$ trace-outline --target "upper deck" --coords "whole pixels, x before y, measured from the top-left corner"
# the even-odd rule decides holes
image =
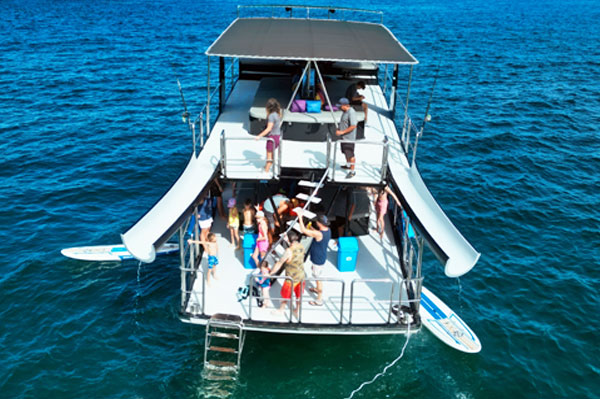
[[[222,134],[222,175],[229,179],[265,180],[275,178],[286,169],[309,170],[326,170],[329,166],[330,180],[338,183],[376,185],[381,184],[385,177],[389,140],[397,140],[397,133],[389,115],[385,98],[380,86],[376,84],[368,84],[362,92],[365,97],[364,101],[369,108],[367,121],[364,125],[364,138],[355,142],[356,164],[356,176],[350,179],[346,179],[347,171],[341,167],[346,163],[340,148],[340,140],[333,141],[320,137],[316,141],[310,131],[310,125],[314,124],[317,129],[326,125],[325,129],[335,129],[335,125],[325,118],[331,119],[329,111],[324,111],[320,114],[294,113],[285,112],[283,122],[284,126],[280,151],[275,154],[275,168],[268,173],[264,172],[266,157],[265,143],[267,139],[255,140],[255,135],[251,134],[251,110],[261,82],[254,80],[238,81],[213,129],[212,134]],[[296,125],[309,126],[305,134],[289,134],[284,127],[291,127]],[[339,81],[337,85],[350,86],[353,81]],[[295,114],[296,122],[291,122],[291,114]],[[337,110],[335,117],[341,117],[341,113]],[[303,122],[300,118],[307,118]]]

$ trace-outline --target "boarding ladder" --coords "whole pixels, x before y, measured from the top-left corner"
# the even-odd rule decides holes
[[[235,380],[239,373],[241,362],[241,356],[245,337],[243,327],[243,322],[240,316],[220,313],[211,316],[207,324],[205,337],[204,360],[204,378],[208,380],[218,381],[227,380]]]

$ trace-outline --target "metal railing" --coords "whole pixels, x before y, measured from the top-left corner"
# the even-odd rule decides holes
[[[388,278],[378,278],[380,279],[373,278],[368,279],[355,279],[351,282],[350,291],[350,295],[349,324],[352,324],[352,316],[354,301],[354,288],[355,284],[360,283],[386,283],[391,285],[388,303],[389,303],[388,310],[388,314],[387,323],[389,324],[391,320],[391,315],[393,303],[394,293],[394,281]],[[384,300],[380,300],[376,301],[369,301],[369,303],[378,303],[386,301]]]
[[[303,280],[304,283],[316,283],[317,281],[324,282],[340,283],[340,297],[341,299],[339,313],[339,319],[338,324],[343,324],[345,282],[345,280],[326,277],[315,278],[311,277]],[[252,320],[252,310],[254,306],[254,302],[253,299],[259,299],[264,301],[266,297],[262,295],[256,296],[252,294],[252,288],[250,291],[248,306],[248,311],[249,319]],[[290,302],[289,316],[287,320],[292,323],[292,309],[295,299],[285,299],[281,297],[274,297],[269,294],[269,299],[270,301],[274,300],[279,301],[285,300]],[[260,274],[252,275],[252,279],[260,279],[267,277],[274,279],[289,281],[293,284],[291,278],[286,276],[267,276]],[[302,323],[302,316],[303,304],[307,301],[312,300],[311,298],[307,298],[304,294],[304,290],[303,289],[300,299],[300,305],[298,319],[298,323]]]
[[[212,120],[218,118],[218,111],[212,119],[211,117],[211,105],[215,107],[215,103],[211,103],[213,99],[220,91],[222,83],[220,81],[211,92],[210,79],[210,57],[208,57],[207,80],[207,95],[206,102],[200,110],[197,117],[193,120],[189,120],[189,127],[192,132],[192,136],[193,152],[195,156],[201,151],[206,141],[210,135],[213,122]],[[230,64],[226,69],[224,75],[231,75],[229,80],[225,79],[226,93],[226,98],[230,95],[236,82],[235,67],[237,58],[231,58]]]
[[[366,140],[337,140],[333,142],[333,156],[331,172],[332,174],[332,180],[334,180],[337,162],[337,156],[339,146],[346,143],[358,145],[374,145],[382,147],[382,157],[380,163],[374,162],[366,162],[362,161],[363,165],[372,166],[375,170],[379,167],[381,168],[379,172],[379,182],[384,182],[387,174],[389,143],[387,136],[386,135],[382,141]],[[355,165],[355,171],[357,166]]]
[[[379,18],[379,23],[383,24],[383,11],[361,9],[355,8],[316,6],[293,5],[237,5],[237,17],[240,18],[240,11],[247,9],[264,9],[270,11],[270,18],[276,18],[276,11],[289,13],[288,18],[294,18],[294,10],[299,10],[304,11],[304,17],[296,17],[302,19],[324,19],[326,18],[311,17],[311,10],[327,11],[327,19],[330,19],[333,14],[337,13],[342,15],[350,13],[356,13],[375,16]],[[340,18],[338,20],[351,21],[351,19]],[[357,22],[364,22],[364,18],[359,18]]]
[[[255,137],[225,137],[225,130],[222,130],[220,136],[221,160],[220,158],[222,174],[226,177],[228,176],[228,162],[234,161],[235,162],[239,161],[247,164],[253,161],[263,161],[267,162],[267,158],[233,158],[227,156],[227,142],[239,141],[254,142],[256,141],[265,143],[270,141],[275,145],[275,140],[271,137],[264,137],[256,139]],[[281,168],[281,138],[277,151],[273,151],[273,155],[272,166],[270,170],[271,178],[275,179],[279,175]]]

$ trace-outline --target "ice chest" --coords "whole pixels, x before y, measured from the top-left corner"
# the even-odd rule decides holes
[[[246,233],[248,234],[244,234],[243,241],[242,245],[244,253],[244,268],[249,269],[257,268],[253,259],[252,260],[252,255],[254,251],[256,244],[257,234],[250,234]]]
[[[358,240],[354,237],[340,237],[338,240],[338,252],[337,267],[340,272],[350,272],[355,270],[357,261],[358,249]]]

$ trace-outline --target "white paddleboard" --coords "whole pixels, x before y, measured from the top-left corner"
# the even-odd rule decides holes
[[[422,287],[420,312],[421,316],[422,324],[441,341],[455,349],[468,353],[478,353],[482,347],[478,338],[465,322],[434,294],[425,287]]]
[[[105,245],[95,246],[77,247],[62,249],[61,252],[64,256],[74,259],[88,261],[120,261],[134,258],[122,243],[121,245]],[[157,255],[170,254],[179,251],[179,245],[174,243],[166,243],[156,251]]]

